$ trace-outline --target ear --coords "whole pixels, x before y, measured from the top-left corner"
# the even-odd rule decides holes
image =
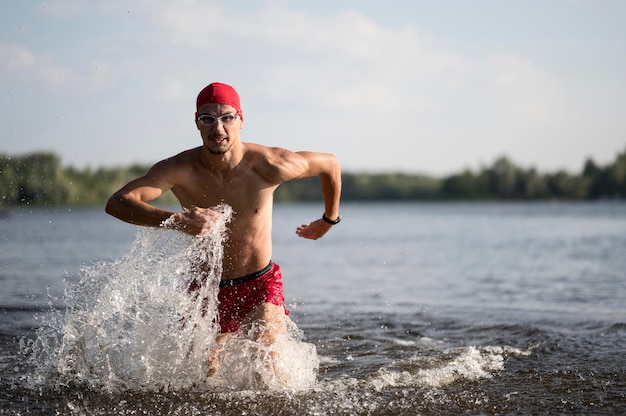
[[[200,130],[200,128],[198,120],[198,112],[195,112],[194,119],[194,123],[195,123],[198,130]]]

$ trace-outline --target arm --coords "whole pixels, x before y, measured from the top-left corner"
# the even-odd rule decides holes
[[[335,156],[330,154],[326,154],[309,152],[297,152],[297,154],[303,157],[307,162],[308,170],[303,177],[319,176],[323,195],[324,196],[325,214],[327,218],[334,220],[339,217],[339,207],[341,192],[341,171],[339,162]]]
[[[105,210],[109,214],[119,219],[132,224],[144,226],[159,227],[167,219],[174,216],[174,228],[193,235],[198,235],[205,229],[211,217],[211,213],[204,209],[194,208],[177,213],[155,207],[147,203],[155,199],[174,186],[176,171],[175,161],[162,161],[153,166],[146,175],[130,182],[112,195],[108,201]]]
[[[315,176],[319,176],[324,200],[324,213],[325,217],[331,220],[335,220],[339,218],[339,208],[341,192],[341,172],[340,165],[335,155],[310,152],[297,152],[296,154],[304,160],[304,170],[298,178],[303,178]],[[298,227],[296,231],[297,235],[304,238],[316,240],[326,234],[333,225],[321,219],[319,219],[308,224],[304,224]]]
[[[172,188],[174,186],[166,180],[167,176],[167,162],[162,161],[152,167],[147,174],[130,182],[112,195],[108,201],[105,210],[108,214],[126,222],[137,225],[157,227],[174,213],[172,212],[157,208],[146,202],[156,199],[164,192]]]

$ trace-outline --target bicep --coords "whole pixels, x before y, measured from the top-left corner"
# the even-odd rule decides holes
[[[287,150],[278,148],[274,148],[274,152],[266,160],[264,175],[267,181],[271,183],[278,184],[289,181],[324,175],[333,176],[339,171],[337,159],[332,155],[321,153],[305,151],[294,152]]]
[[[339,165],[335,156],[331,154],[303,151],[302,151],[294,153],[298,156],[303,159],[302,170],[298,178],[304,178],[323,175],[333,175],[334,173],[339,171]]]
[[[148,180],[144,177],[142,177],[129,182],[115,194],[128,198],[145,202],[158,198],[165,190],[161,187]]]
[[[161,162],[154,166],[143,176],[133,180],[120,189],[116,194],[132,199],[145,202],[153,200],[157,198],[165,192],[173,187],[173,182],[168,173],[169,169]]]

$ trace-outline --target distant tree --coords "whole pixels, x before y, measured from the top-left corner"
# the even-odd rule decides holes
[[[521,196],[525,199],[531,199],[531,200],[547,198],[549,196],[546,178],[538,173],[534,167],[525,171],[519,171],[518,178],[519,183],[518,188],[521,192]]]
[[[626,197],[626,150],[617,156],[615,161],[611,167],[608,170],[609,183],[611,184],[611,190],[614,197]]]
[[[589,196],[590,180],[583,176],[575,176],[563,171],[559,171],[554,174],[548,176],[547,184],[551,196],[558,199],[585,199]]]
[[[13,157],[4,155],[0,156],[0,171],[2,175],[0,181],[2,193],[2,199],[6,205],[34,204],[46,206],[52,206],[64,204],[68,201],[68,190],[65,185],[61,169],[60,159],[52,153],[41,152],[23,156],[17,156]]]
[[[592,159],[587,159],[583,169],[582,176],[589,181],[589,189],[588,198],[595,199],[606,197],[612,193],[610,179],[609,180],[608,168],[598,167]]]
[[[618,154],[614,162],[604,167],[597,166],[592,159],[587,159],[583,168],[582,177],[586,178],[589,183],[589,198],[597,199],[600,198],[622,198],[626,197],[626,150]]]
[[[491,189],[492,193],[501,199],[512,199],[520,196],[517,188],[518,182],[517,173],[517,169],[513,163],[506,157],[501,157],[497,159],[489,170],[489,174]]]
[[[446,199],[474,199],[487,196],[485,191],[481,196],[481,191],[478,178],[471,170],[467,169],[459,174],[454,174],[447,177],[442,181],[441,190],[441,195]]]
[[[496,199],[506,200],[529,199],[549,199],[626,198],[626,150],[617,155],[614,163],[599,167],[592,159],[587,160],[580,175],[574,175],[564,171],[548,174],[540,174],[535,168],[521,169],[505,156],[498,157],[491,166],[481,168],[477,173],[467,169],[440,179],[420,175],[400,173],[342,173],[342,199],[363,201],[376,200],[411,200],[454,199],[473,200]],[[0,154],[0,207],[25,205],[40,206],[81,205],[103,205],[112,193],[131,180],[144,175],[150,167],[137,164],[128,167],[102,167],[95,170],[89,167],[81,170],[72,167],[64,168],[55,153],[38,152],[26,155],[16,156]],[[275,192],[276,202],[321,200],[322,196],[318,177],[283,183]],[[153,202],[163,205],[179,204],[172,192],[167,192]]]

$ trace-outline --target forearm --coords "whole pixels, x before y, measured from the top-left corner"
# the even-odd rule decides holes
[[[125,194],[115,193],[109,200],[106,206],[105,211],[109,214],[121,220],[132,224],[146,226],[159,227],[163,222],[174,214],[173,212],[161,209],[139,200],[134,199]]]
[[[339,207],[341,192],[341,171],[338,160],[332,155],[326,155],[322,168],[318,172],[320,179],[321,187],[324,199],[324,204],[325,208],[323,217],[308,224],[303,224],[296,229],[296,234],[301,237],[307,239],[316,240],[324,236],[335,224],[339,222]]]
[[[339,207],[342,187],[341,176],[341,170],[340,165],[336,157],[329,155],[328,165],[326,170],[320,174],[320,179],[321,187],[324,198],[325,214],[328,218],[333,220],[339,217]]]

